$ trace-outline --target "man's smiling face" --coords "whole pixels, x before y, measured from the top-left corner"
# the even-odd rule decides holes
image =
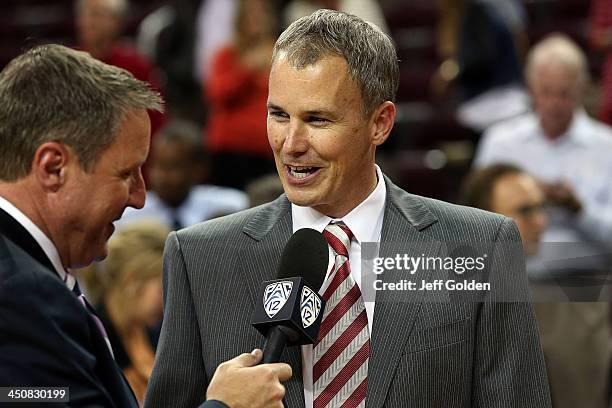
[[[364,114],[361,91],[348,73],[346,61],[339,56],[325,56],[315,63],[301,69],[295,69],[285,57],[281,56],[274,63],[270,74],[267,129],[269,141],[274,153],[277,169],[289,200],[296,205],[311,207],[324,214],[334,217],[342,217],[364,200],[376,185],[374,162],[375,146],[372,139],[376,129],[370,117]]]

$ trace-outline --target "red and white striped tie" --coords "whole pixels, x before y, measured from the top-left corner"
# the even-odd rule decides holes
[[[330,223],[322,232],[335,254],[335,267],[326,280],[329,284],[322,296],[327,302],[319,334],[313,349],[313,358],[314,408],[349,408],[364,407],[367,388],[367,375],[370,344],[367,316],[361,292],[351,275],[348,254],[353,234],[344,223]]]

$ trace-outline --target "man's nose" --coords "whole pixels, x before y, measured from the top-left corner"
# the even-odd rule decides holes
[[[137,209],[140,209],[144,207],[146,198],[146,189],[144,180],[142,174],[141,170],[139,170],[137,176],[135,176],[134,184],[131,187],[129,200],[128,205]]]
[[[284,141],[282,149],[283,153],[288,155],[295,156],[301,155],[307,151],[309,147],[308,138],[309,138],[307,130],[303,124],[297,121],[291,123],[288,130],[288,133]]]

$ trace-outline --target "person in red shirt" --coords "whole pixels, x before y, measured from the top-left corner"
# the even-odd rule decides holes
[[[210,112],[205,141],[212,157],[212,176],[216,184],[242,189],[249,181],[267,173],[273,173],[275,169],[272,152],[268,142],[266,129],[268,81],[272,51],[276,36],[277,19],[273,8],[268,0],[240,1],[236,22],[236,30],[234,42],[221,49],[214,59],[211,73],[204,87],[204,95],[209,104]]]
[[[138,79],[147,82],[157,91],[161,93],[161,88],[155,74],[155,69],[151,62],[137,51],[133,46],[119,41],[119,37],[122,31],[124,19],[128,12],[129,4],[126,0],[77,0],[75,10],[78,47],[102,62],[125,69]],[[149,111],[151,121],[152,135],[154,136],[156,132],[165,122],[164,115],[160,113]]]
[[[599,113],[600,120],[612,125],[612,0],[593,0],[591,8],[590,19],[590,28],[589,35],[590,41],[594,49],[605,53],[605,59],[601,76],[601,99]]]

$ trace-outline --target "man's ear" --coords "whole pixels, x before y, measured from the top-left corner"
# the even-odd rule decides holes
[[[372,136],[372,145],[378,146],[386,141],[394,124],[396,116],[396,108],[393,102],[389,101],[385,101],[376,108],[372,116],[372,127],[373,131]]]
[[[65,182],[68,165],[72,159],[73,154],[72,150],[62,143],[54,141],[49,141],[40,145],[35,152],[32,164],[32,173],[44,188],[56,192]]]

